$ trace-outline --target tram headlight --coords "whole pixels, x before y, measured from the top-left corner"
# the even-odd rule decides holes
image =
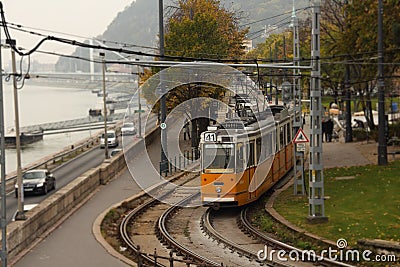
[[[221,187],[216,187],[216,191],[218,194],[222,192],[222,191]]]

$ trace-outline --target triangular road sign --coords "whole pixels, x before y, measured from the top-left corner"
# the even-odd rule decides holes
[[[294,138],[293,142],[296,143],[305,143],[309,142],[309,141],[308,137],[307,137],[302,129],[303,128],[299,128],[299,129]]]

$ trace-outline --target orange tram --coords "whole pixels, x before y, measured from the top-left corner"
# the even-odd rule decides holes
[[[200,142],[201,164],[201,195],[202,205],[211,206],[217,209],[221,207],[235,207],[245,205],[255,201],[276,183],[293,167],[292,116],[293,116],[283,105],[270,106],[271,111],[269,116],[263,115],[253,115],[249,117],[240,117],[240,120],[228,120],[217,126],[209,126],[207,131],[202,133]]]

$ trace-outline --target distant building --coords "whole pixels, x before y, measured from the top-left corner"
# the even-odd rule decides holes
[[[243,45],[246,53],[250,52],[253,48],[253,44],[252,40],[246,39],[243,41]]]

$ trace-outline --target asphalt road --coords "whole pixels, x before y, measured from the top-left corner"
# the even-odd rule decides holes
[[[24,204],[33,204],[42,202],[46,198],[88,170],[92,168],[96,167],[103,162],[104,158],[104,151],[97,148],[95,148],[79,156],[79,159],[71,161],[65,164],[53,171],[53,173],[56,179],[56,190],[49,191],[47,195],[26,195],[24,198]],[[17,209],[17,200],[14,191],[7,195],[6,203],[7,213],[7,222],[11,222],[10,221],[13,215]]]
[[[50,266],[66,267],[75,266],[95,267],[102,266],[127,266],[126,264],[115,258],[106,252],[104,248],[96,241],[92,233],[92,227],[93,223],[99,214],[112,205],[141,191],[134,180],[128,168],[106,185],[101,186],[88,202],[86,203],[66,220],[54,231],[44,239],[30,251],[21,258],[12,266],[39,266],[43,267]],[[160,145],[159,140],[147,148],[148,153],[153,160],[159,159],[160,155]],[[78,168],[82,165],[92,164],[92,161],[88,159],[80,159],[76,166],[72,165],[62,172],[65,175],[74,168]],[[146,166],[148,163],[141,152],[132,160],[135,166]],[[145,168],[135,169],[135,177],[147,173]],[[104,150],[97,149],[92,153],[99,153],[104,157]],[[153,182],[158,182],[158,179],[154,179]],[[14,264],[10,260],[9,263]]]

